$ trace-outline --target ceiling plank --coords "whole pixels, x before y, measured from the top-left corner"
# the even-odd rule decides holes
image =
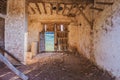
[[[32,10],[30,6],[28,6],[28,14],[32,15],[36,13]]]
[[[108,5],[113,5],[113,2],[96,2],[96,4]]]
[[[35,10],[30,6],[27,8],[30,8],[33,14],[35,14]]]
[[[50,3],[51,7],[51,16],[53,14],[52,7],[53,9],[53,4]]]
[[[51,4],[50,3],[46,3],[45,5],[47,13],[48,14],[52,15],[51,14]]]
[[[41,14],[45,14],[45,10],[43,4],[44,3],[38,3],[39,9],[40,7]]]
[[[45,14],[47,14],[46,7],[45,8],[45,3],[43,3],[43,7],[45,12]]]
[[[39,14],[38,8],[37,7],[35,3],[30,3],[30,6],[34,9],[35,13],[35,14]]]
[[[62,14],[65,7],[65,5],[63,4],[59,4],[58,13],[58,14]],[[60,8],[61,8],[61,9],[60,10]]]
[[[66,4],[64,4],[64,9],[63,7],[62,15],[64,13],[66,8]]]
[[[103,11],[103,9],[95,7],[90,7],[90,9],[101,11]]]
[[[39,12],[40,15],[41,13],[41,12],[39,7],[37,3],[35,3],[36,6]]]

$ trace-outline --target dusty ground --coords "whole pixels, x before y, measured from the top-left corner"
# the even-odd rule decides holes
[[[81,56],[69,54],[57,53],[58,54],[52,53],[48,53],[44,55],[43,54],[36,57],[36,59],[39,59],[39,62],[32,65],[30,65],[26,66],[22,65],[18,67],[17,67],[20,71],[24,72],[28,77],[29,75],[30,80],[114,80],[107,72],[100,70],[88,60],[85,58]],[[5,64],[0,63],[0,80],[22,80],[20,79],[4,65]]]

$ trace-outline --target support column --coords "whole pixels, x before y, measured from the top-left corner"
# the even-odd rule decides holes
[[[7,5],[7,15],[5,23],[5,49],[9,52],[14,56],[17,58],[23,63],[25,62],[26,53],[27,49],[27,20],[26,16],[27,18],[26,13],[26,0],[8,0]]]

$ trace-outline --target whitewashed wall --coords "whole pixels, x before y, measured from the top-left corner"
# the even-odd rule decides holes
[[[7,17],[5,23],[5,49],[15,56],[17,58],[22,62],[24,62],[25,56],[25,45],[26,45],[25,41],[26,37],[25,39],[25,35],[27,31],[27,29],[25,15],[25,0],[8,0],[7,7]]]
[[[113,76],[120,77],[120,67],[119,63],[120,59],[120,4],[119,6],[120,2],[119,0],[114,0],[114,4],[111,6],[106,6],[106,8],[103,12],[99,13],[99,15],[97,14],[95,23],[94,30],[94,52],[96,64],[100,66],[102,68],[110,72]],[[120,78],[118,79],[119,80],[120,80]],[[97,18],[98,17],[100,18]]]

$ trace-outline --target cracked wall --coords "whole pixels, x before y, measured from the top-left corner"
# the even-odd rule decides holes
[[[94,26],[94,52],[96,64],[98,65],[105,70],[109,71],[112,75],[117,77],[118,78],[119,78],[118,80],[120,80],[120,69],[120,65],[118,65],[119,60],[120,62],[120,58],[119,55],[120,57],[119,51],[120,53],[120,34],[119,36],[120,30],[120,4],[119,6],[120,2],[119,0],[114,0],[114,4],[110,6],[111,5],[107,6],[104,7],[106,7],[103,12],[102,12],[98,14],[97,14],[95,18],[96,18]]]

